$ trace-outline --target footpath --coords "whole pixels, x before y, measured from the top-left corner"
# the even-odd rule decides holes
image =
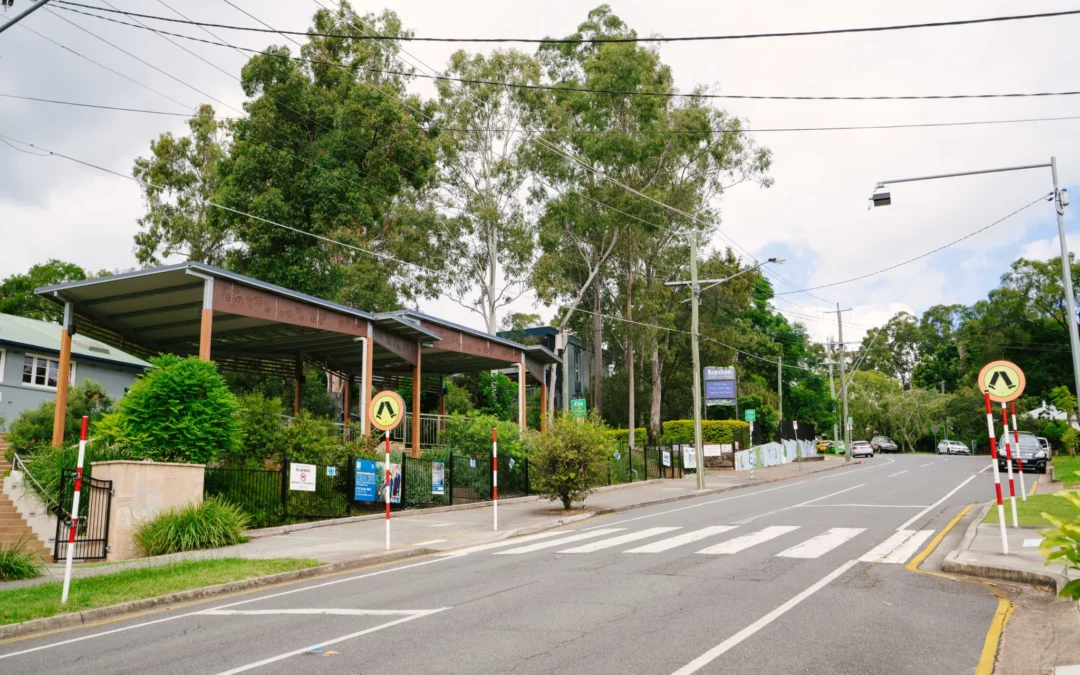
[[[391,519],[391,553],[402,555],[448,551],[553,529],[597,516],[761,485],[843,467],[843,457],[826,456],[824,460],[787,464],[757,469],[752,480],[748,471],[710,470],[706,472],[706,490],[698,491],[693,473],[677,480],[663,479],[599,488],[586,499],[584,508],[578,505],[568,512],[559,503],[535,496],[500,501],[498,508],[499,530],[493,531],[492,502],[429,509],[394,512]],[[77,575],[83,577],[135,568],[164,565],[181,560],[225,558],[313,558],[324,564],[337,564],[361,560],[378,561],[385,556],[385,520],[380,514],[248,531],[250,541],[238,545],[103,565],[78,566]],[[63,564],[46,565],[42,578],[0,584],[0,590],[62,579]]]

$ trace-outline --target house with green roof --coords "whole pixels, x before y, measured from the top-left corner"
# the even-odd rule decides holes
[[[0,420],[9,424],[24,410],[37,408],[42,402],[55,399],[58,380],[61,325],[7,314],[0,314]],[[138,376],[150,365],[142,360],[92,338],[77,334],[72,338],[70,384],[76,385],[87,379],[98,382],[114,401],[122,397]]]

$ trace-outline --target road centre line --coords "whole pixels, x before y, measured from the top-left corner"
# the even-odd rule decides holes
[[[927,505],[897,505],[875,504],[808,504],[804,507],[813,508],[829,508],[846,507],[869,508],[923,508]]]
[[[865,486],[865,484],[860,484],[855,486],[797,504],[785,507],[772,511],[760,514],[741,520],[735,522],[735,524],[740,525],[749,523],[757,519],[807,505]]]
[[[970,476],[947,494],[936,502],[926,508],[895,529],[898,531],[906,529],[912,524],[928,513],[932,509],[938,506],[973,480],[980,474],[992,466],[990,465]]]
[[[319,608],[313,609],[283,609],[261,610],[227,610],[209,609],[199,614],[213,616],[262,616],[285,615],[322,615],[345,616],[412,616],[427,610],[386,610],[362,609]]]
[[[924,468],[932,465],[936,463],[936,462],[933,462],[933,461],[926,464],[920,466],[919,468]]]
[[[212,608],[218,610],[307,591],[328,586],[414,568],[453,559],[449,557],[437,557],[432,559],[399,567],[395,567],[320,583],[315,585],[296,588],[290,590],[231,603]],[[186,618],[202,614],[207,610],[199,610],[121,627],[101,632],[26,649],[6,654],[0,654],[0,660],[89,640],[135,629],[159,624],[179,619]]]
[[[855,469],[848,470],[828,476],[812,478],[808,478],[809,481],[821,481],[849,475],[856,472],[883,467],[895,462],[895,459],[891,458],[884,458],[886,463],[876,464]]]
[[[857,564],[858,560],[850,560],[808,588],[745,628],[676,671],[673,675],[690,675],[696,672],[717,658],[738,645],[786,613],[816,592],[830,583]]]
[[[901,471],[890,475],[886,478],[891,478],[897,476],[898,476],[907,472],[907,470],[903,470]]]
[[[639,520],[686,510],[742,498],[754,496],[792,487],[806,483],[806,481],[800,481],[750,493],[745,493],[732,496],[668,510],[660,512],[600,525],[593,526],[588,528],[582,528],[583,531],[623,524]]]

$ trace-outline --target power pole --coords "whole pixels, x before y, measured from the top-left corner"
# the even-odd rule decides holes
[[[833,367],[834,363],[832,359],[834,356],[831,338],[830,337],[828,346],[830,357],[830,359],[827,364],[828,365],[830,386],[830,393],[833,400],[836,401],[835,381],[833,375]],[[838,441],[838,427],[835,421],[834,424],[834,431],[833,438],[834,442]]]
[[[702,440],[701,417],[702,398],[701,393],[701,373],[698,334],[699,330],[699,307],[700,291],[697,272],[697,246],[698,234],[695,229],[691,237],[690,264],[691,279],[690,284],[692,296],[691,301],[691,335],[693,382],[694,437],[696,468],[696,489],[705,489],[704,462]]]
[[[784,417],[783,416],[783,405],[782,382],[782,354],[778,358],[777,382],[779,401],[779,411],[780,431],[781,439],[783,435],[783,430],[782,425]]]
[[[2,33],[16,24],[30,14],[39,9],[49,2],[51,0],[39,0],[35,2],[32,1],[29,7],[20,13],[16,15],[10,20],[0,26],[0,33]]]
[[[847,309],[841,310],[838,302],[836,311],[838,322],[838,333],[840,353],[839,363],[840,371],[842,403],[842,414],[844,427],[845,455],[845,462],[850,462],[851,458],[851,449],[850,430],[847,423],[848,419],[848,398],[845,361],[846,357],[842,328],[842,313],[851,310]]]

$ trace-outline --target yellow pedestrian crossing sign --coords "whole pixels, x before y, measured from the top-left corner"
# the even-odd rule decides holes
[[[998,360],[987,364],[980,373],[978,381],[982,390],[989,393],[991,400],[998,402],[1009,402],[1014,400],[1022,394],[1026,385],[1026,379],[1021,369],[1016,365],[1008,361]]]
[[[368,407],[368,415],[372,425],[376,428],[383,431],[389,431],[397,427],[404,418],[405,410],[405,404],[400,395],[393,391],[386,390],[378,393],[370,400]]]

